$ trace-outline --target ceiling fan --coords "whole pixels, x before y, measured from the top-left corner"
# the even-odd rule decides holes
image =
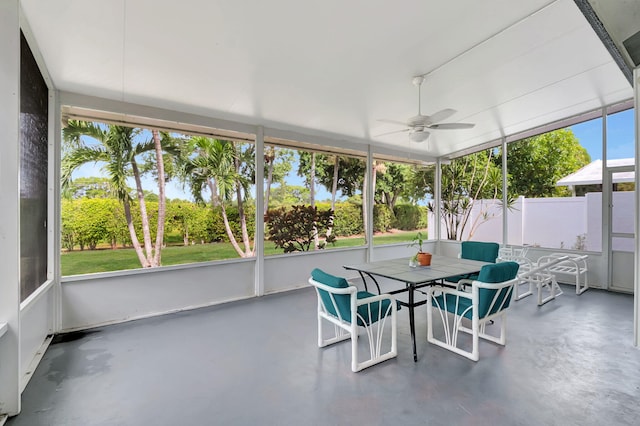
[[[423,142],[429,137],[430,133],[428,130],[439,130],[468,129],[473,128],[476,124],[468,123],[440,123],[444,120],[455,114],[456,110],[450,109],[444,109],[429,116],[421,114],[421,86],[424,81],[424,76],[415,76],[412,81],[414,85],[418,88],[418,114],[408,119],[406,123],[404,122],[383,119],[378,121],[405,126],[405,129],[384,133],[378,136],[393,134],[398,133],[407,132],[411,141],[418,142]]]

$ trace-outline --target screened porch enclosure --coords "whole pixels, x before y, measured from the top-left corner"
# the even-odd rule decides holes
[[[520,246],[537,237],[535,229],[523,232],[527,209],[510,214],[508,146],[592,120],[602,120],[597,151],[606,165],[620,138],[607,127],[612,116],[630,110],[636,126],[623,140],[636,158],[638,150],[638,68],[623,43],[640,29],[623,17],[640,15],[640,5],[606,5],[593,1],[475,2],[410,1],[404,6],[388,3],[366,7],[333,0],[299,11],[286,1],[254,6],[229,0],[160,2],[151,7],[146,1],[90,2],[81,7],[69,1],[8,0],[0,5],[0,103],[0,254],[0,424],[47,424],[42,414],[55,404],[54,424],[130,424],[181,420],[189,425],[208,421],[207,404],[216,400],[215,415],[226,423],[259,421],[261,412],[286,422],[331,422],[324,409],[333,405],[339,424],[355,420],[343,406],[352,404],[363,380],[381,392],[358,396],[358,414],[376,423],[401,418],[408,424],[425,422],[414,406],[434,404],[426,419],[438,425],[453,411],[465,421],[492,424],[506,418],[514,422],[572,422],[584,415],[583,402],[589,400],[593,420],[614,418],[622,424],[637,415],[632,402],[640,396],[634,374],[640,362],[638,258],[638,187],[620,197],[612,184],[616,173],[637,173],[637,169],[602,168],[600,192],[584,197],[584,204],[599,209],[575,221],[601,238],[571,247],[563,235],[559,244],[532,244],[527,253],[533,259],[556,252],[588,255],[590,290],[579,296],[563,283],[564,295],[539,309],[530,299],[514,302],[507,347],[482,346],[480,363],[473,365],[426,342],[426,314],[418,309],[419,362],[411,360],[406,311],[399,311],[399,357],[354,375],[350,372],[345,347],[316,348],[314,295],[306,282],[313,267],[358,282],[360,276],[342,266],[415,255],[409,241],[390,244],[375,242],[385,210],[395,214],[395,197],[433,208],[423,249],[435,254],[458,257],[461,241],[447,239],[442,207],[448,190],[442,176],[462,159],[485,155],[493,170],[493,222],[469,238]],[[63,182],[69,145],[64,132],[76,120],[111,126],[223,141],[247,157],[234,170],[245,169],[249,180],[236,179],[227,201],[250,230],[218,228],[222,239],[235,234],[246,252],[226,258],[66,276],[60,267],[64,244]],[[356,177],[334,174],[345,203],[359,223],[353,232],[364,243],[288,254],[272,248],[265,212],[284,203],[270,189],[270,152],[290,150],[297,162],[323,160],[326,171],[311,165],[300,180],[305,205],[330,201],[314,199],[313,182],[331,183],[330,165],[342,158]],[[124,364],[149,363],[142,382],[156,389],[154,374],[170,359],[182,364],[204,365],[199,373],[173,365],[171,384],[183,391],[179,397],[168,387],[158,393],[157,407],[142,398],[127,399],[123,394],[134,385]],[[113,415],[103,417],[104,402],[77,396],[90,383],[118,389],[106,398]],[[390,175],[406,173],[403,167],[424,168],[411,175],[414,192],[397,195]],[[490,380],[504,400],[484,399],[486,371],[505,370],[506,376]],[[198,389],[203,392],[192,408],[158,417],[159,408],[182,400],[188,406]],[[258,400],[254,410],[228,398],[229,388]],[[553,384],[562,383],[548,411],[542,410],[543,393]],[[121,241],[130,246],[142,217],[135,216]],[[397,384],[408,390],[414,408],[404,410]],[[156,147],[149,164],[157,167],[170,150]],[[264,349],[264,361],[276,366],[272,372],[255,368]],[[540,207],[532,224],[553,221]],[[300,415],[287,409],[290,398],[306,410]],[[272,393],[279,372],[287,372],[285,384]],[[469,388],[450,386],[450,379],[469,380]],[[27,122],[41,130],[35,137],[20,126]],[[229,383],[223,365],[244,381]],[[39,125],[29,96],[37,92]],[[229,387],[210,387],[210,375]],[[243,382],[256,376],[256,392]],[[412,86],[413,77],[424,77],[421,87]],[[207,207],[217,207],[211,190]],[[160,201],[149,211],[160,216]],[[135,334],[151,330],[151,340]],[[133,413],[140,404],[153,409]],[[428,133],[420,143],[414,133]],[[594,17],[606,24],[598,29]],[[26,177],[37,183],[26,187]]]

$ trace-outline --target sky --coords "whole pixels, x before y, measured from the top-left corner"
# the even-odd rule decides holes
[[[634,110],[631,109],[608,116],[607,125],[607,154],[608,159],[612,159],[633,158],[635,154],[634,116]],[[592,161],[603,158],[602,151],[602,119],[595,119],[587,122],[572,126],[570,127],[579,140],[582,146],[586,148],[591,157]]]
[[[635,153],[634,130],[634,110],[630,109],[608,116],[607,127],[607,149],[608,159],[634,158]],[[602,118],[593,120],[570,127],[582,145],[587,149],[592,161],[602,158]],[[179,183],[170,180],[165,189],[168,198],[173,199],[177,198],[191,200],[188,189],[183,189]],[[95,176],[101,176],[100,166],[92,163],[83,166],[74,172],[73,178]],[[303,180],[295,172],[295,165],[288,180],[288,185],[303,185]],[[322,200],[330,199],[330,194],[320,184],[316,190],[316,200]],[[152,178],[143,178],[143,188],[157,192],[157,188]],[[135,188],[135,184],[131,178],[129,185]]]

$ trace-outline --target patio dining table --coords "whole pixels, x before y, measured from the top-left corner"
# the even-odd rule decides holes
[[[367,276],[375,284],[380,294],[380,286],[376,278],[384,278],[404,284],[402,288],[384,292],[389,294],[408,293],[408,302],[398,300],[399,304],[408,308],[414,360],[417,361],[414,308],[426,304],[426,299],[415,301],[415,291],[420,288],[440,283],[447,277],[477,273],[485,265],[490,264],[486,262],[436,255],[432,255],[431,266],[420,266],[414,267],[409,265],[409,258],[392,259],[354,265],[344,265],[344,269],[357,271],[360,275],[367,290]]]

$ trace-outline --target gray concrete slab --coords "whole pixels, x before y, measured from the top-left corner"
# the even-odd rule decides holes
[[[426,308],[416,309],[419,362],[413,363],[407,309],[399,311],[399,357],[355,374],[350,371],[350,343],[319,349],[316,344],[316,299],[312,288],[60,336],[47,352],[23,394],[22,413],[8,421],[8,426],[73,425],[349,425],[636,425],[640,423],[640,350],[632,346],[633,297],[591,289],[578,297],[571,287],[563,286],[565,294],[539,308],[532,296],[514,303],[508,318],[507,346],[503,348],[483,341],[480,346],[480,361],[475,363],[426,342]]]

